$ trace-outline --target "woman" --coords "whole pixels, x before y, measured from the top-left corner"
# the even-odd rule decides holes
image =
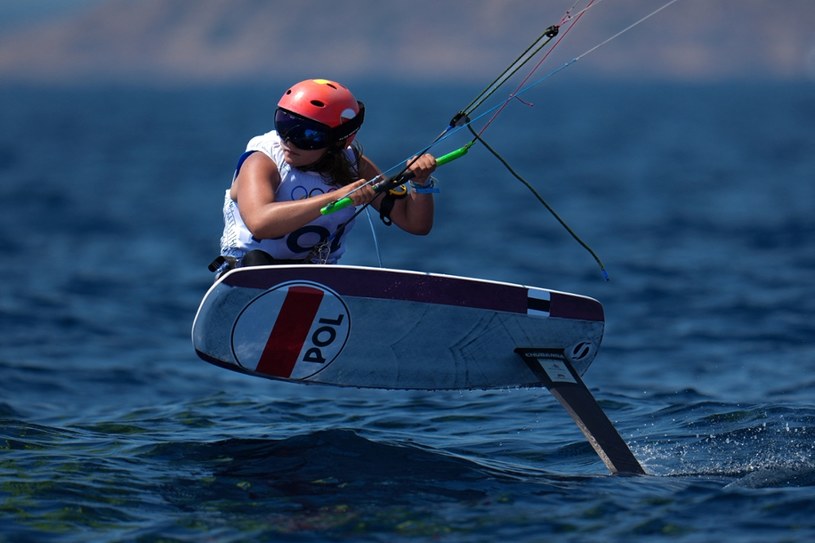
[[[281,97],[275,115],[275,130],[251,139],[239,161],[230,189],[226,192],[224,208],[224,231],[221,240],[221,268],[284,263],[336,263],[345,250],[344,241],[353,224],[354,206],[324,216],[319,212],[322,207],[346,196],[351,198],[355,206],[371,203],[378,210],[382,201],[364,180],[373,178],[381,172],[352,142],[364,119],[364,106],[341,84],[322,78],[298,82]],[[432,229],[434,208],[429,179],[436,166],[435,157],[426,154],[409,161],[413,188],[404,198],[393,200],[389,216],[393,223],[412,234],[425,235]]]

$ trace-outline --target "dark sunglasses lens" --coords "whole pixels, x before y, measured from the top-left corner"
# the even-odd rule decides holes
[[[328,146],[327,136],[324,131],[305,127],[301,127],[299,131],[296,131],[297,138],[292,137],[292,142],[299,147],[303,149],[320,149]]]
[[[312,150],[324,148],[328,146],[328,135],[324,126],[308,119],[297,117],[282,109],[277,109],[275,116],[275,129],[284,141],[289,141],[297,147],[301,149]]]

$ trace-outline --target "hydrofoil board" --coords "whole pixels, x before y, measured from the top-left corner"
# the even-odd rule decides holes
[[[589,297],[509,283],[403,270],[334,265],[284,265],[240,268],[229,271],[212,286],[202,300],[193,325],[192,338],[196,353],[204,360],[229,369],[271,379],[345,386],[402,389],[484,389],[488,388],[546,386],[545,380],[516,354],[516,349],[536,349],[559,354],[582,376],[596,356],[603,336],[604,320],[602,304]]]

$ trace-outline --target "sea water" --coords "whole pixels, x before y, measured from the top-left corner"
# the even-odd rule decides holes
[[[236,160],[250,136],[269,130],[279,88],[75,89],[3,88],[0,92],[0,241],[3,275],[0,304],[0,541],[633,541],[810,541],[815,535],[815,141],[815,87],[811,84],[613,84],[592,80],[541,87],[512,104],[483,136],[601,258],[611,278],[605,282],[595,261],[482,145],[440,170],[435,231],[420,239],[385,227],[372,215],[376,244],[364,213],[353,230],[344,263],[392,267],[515,282],[594,296],[606,306],[605,343],[584,379],[648,473],[647,477],[611,476],[571,420],[546,389],[402,392],[291,385],[235,374],[198,360],[188,335],[198,302],[213,280],[205,266],[217,255],[222,199]],[[379,167],[390,168],[424,147],[478,90],[468,85],[411,87],[358,81],[352,87],[367,104],[368,118],[359,138]],[[440,155],[467,141],[459,132],[432,150]]]

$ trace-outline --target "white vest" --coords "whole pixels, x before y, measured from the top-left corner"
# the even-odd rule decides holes
[[[352,219],[338,236],[336,230],[356,213],[353,206],[318,218],[293,232],[278,238],[266,239],[254,238],[242,219],[239,210],[239,203],[231,199],[227,189],[223,208],[224,228],[221,240],[221,254],[240,260],[247,252],[256,249],[263,250],[276,259],[291,260],[305,259],[315,263],[320,260],[311,253],[315,246],[331,238],[330,251],[326,263],[335,264],[345,251],[344,241],[353,224]],[[274,130],[263,135],[252,138],[247,145],[246,153],[242,156],[234,175],[233,180],[237,177],[244,158],[253,152],[260,151],[274,161],[280,174],[281,181],[275,193],[275,201],[281,202],[298,200],[336,190],[334,186],[329,185],[319,173],[293,168],[284,161],[280,138]],[[356,158],[352,149],[348,148],[346,152],[350,162],[357,168]]]

